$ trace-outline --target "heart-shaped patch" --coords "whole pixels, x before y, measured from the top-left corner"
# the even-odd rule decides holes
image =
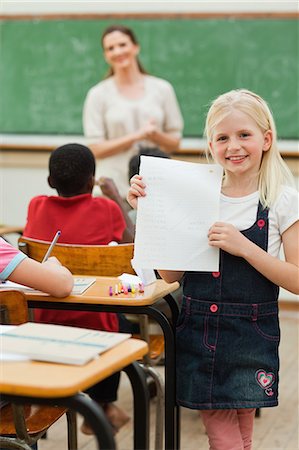
[[[266,389],[273,385],[273,384],[275,381],[275,376],[272,372],[268,372],[268,373],[264,370],[262,369],[258,369],[260,370],[256,371],[256,379],[261,388]]]
[[[266,396],[267,395],[270,397],[274,395],[274,393],[272,389],[273,388],[269,388],[265,389]]]

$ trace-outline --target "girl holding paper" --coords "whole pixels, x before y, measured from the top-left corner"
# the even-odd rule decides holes
[[[256,408],[276,406],[278,402],[279,359],[278,350],[280,335],[278,316],[278,294],[280,286],[294,293],[299,294],[298,193],[295,189],[291,173],[282,159],[277,148],[276,128],[270,109],[264,100],[252,92],[242,89],[229,92],[220,96],[212,103],[206,119],[206,132],[210,154],[224,169],[221,197],[220,216],[221,220],[211,226],[208,236],[209,245],[220,249],[220,267],[218,273],[159,271],[166,282],[182,281],[184,294],[181,312],[177,324],[177,400],[180,405],[199,410],[206,428],[211,450],[248,450],[252,448],[253,422]],[[146,186],[138,174],[131,179],[128,201],[136,209],[138,197],[146,195]],[[279,260],[279,251],[282,243],[286,261]]]

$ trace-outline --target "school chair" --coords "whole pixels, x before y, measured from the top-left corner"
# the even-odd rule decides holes
[[[116,277],[124,273],[135,274],[134,270],[131,265],[131,260],[133,257],[134,243],[114,245],[113,246],[105,245],[84,245],[62,244],[57,243],[53,249],[51,255],[55,257],[74,274],[94,276],[109,276]],[[156,440],[155,449],[162,448],[163,433],[164,389],[162,378],[158,372],[152,368],[161,358],[164,352],[164,339],[163,335],[149,335],[149,331],[148,317],[144,315],[139,316],[140,330],[140,335],[133,335],[133,337],[140,337],[148,343],[149,347],[149,353],[143,358],[142,365],[146,373],[150,375],[153,381],[157,396],[156,413]],[[42,261],[43,258],[51,242],[40,241],[21,236],[18,241],[19,249],[35,260]]]
[[[31,450],[31,446],[35,444],[57,420],[66,414],[67,422],[68,450],[77,450],[77,433],[76,414],[75,412],[62,407],[30,405],[7,404],[1,408],[0,419],[0,448],[11,448]],[[18,325],[28,321],[28,309],[26,300],[22,292],[10,290],[8,291],[0,290],[0,304],[1,324]]]

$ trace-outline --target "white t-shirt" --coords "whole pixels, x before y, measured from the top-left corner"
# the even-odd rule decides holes
[[[285,186],[274,204],[269,211],[269,225],[268,248],[268,253],[276,257],[279,255],[281,244],[281,237],[284,232],[299,219],[298,208],[298,192],[293,188]],[[222,194],[220,200],[220,220],[234,225],[240,231],[245,230],[252,226],[256,219],[259,197],[259,193],[255,192],[247,196],[238,198],[228,197]]]
[[[165,80],[145,74],[145,92],[142,98],[135,100],[128,99],[119,92],[113,76],[100,82],[89,90],[83,107],[83,123],[84,133],[88,140],[88,144],[121,137],[136,131],[146,124],[149,119],[153,118],[161,131],[170,133],[174,136],[180,137],[182,133],[183,121],[175,93],[170,83]],[[126,197],[129,186],[128,173],[128,166],[130,158],[138,152],[140,145],[144,147],[156,147],[154,143],[145,140],[137,143],[126,151],[100,160],[97,165],[97,177],[102,175],[113,178],[122,196]]]

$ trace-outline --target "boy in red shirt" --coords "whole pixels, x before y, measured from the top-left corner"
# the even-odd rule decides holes
[[[95,158],[91,151],[85,146],[78,144],[66,144],[53,151],[50,157],[48,182],[51,187],[57,190],[58,196],[51,196],[41,195],[33,198],[29,204],[27,220],[23,235],[33,239],[50,241],[58,230],[62,230],[58,243],[96,245],[107,245],[110,241],[123,242],[133,242],[133,227],[127,226],[130,222],[121,209],[114,201],[103,197],[93,197],[92,192],[95,182]],[[110,331],[119,331],[118,317],[115,313],[53,310],[35,310],[35,319],[39,322],[51,323]],[[119,382],[119,374],[115,374],[102,382],[97,384],[88,390],[89,395],[96,401],[102,405],[109,419],[116,431],[130,418],[113,403],[117,397],[117,390]],[[91,428],[84,422],[80,430],[86,434],[92,434]]]

